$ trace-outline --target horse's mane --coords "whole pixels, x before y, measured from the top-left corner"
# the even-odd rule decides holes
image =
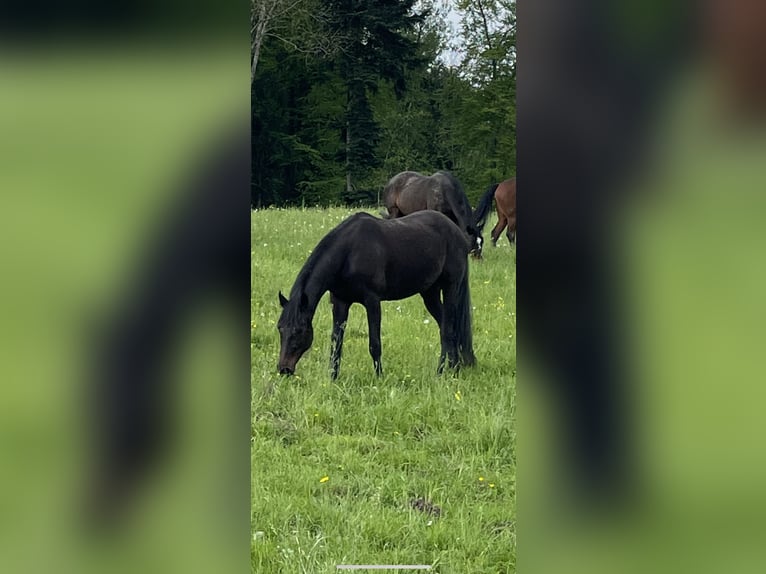
[[[354,221],[364,216],[375,219],[372,215],[363,212],[359,212],[352,215],[344,220],[324,236],[316,246],[301,269],[291,290],[290,299],[296,296],[300,296],[304,293],[306,284],[314,271],[318,262],[324,257],[327,252],[335,242],[339,234]]]

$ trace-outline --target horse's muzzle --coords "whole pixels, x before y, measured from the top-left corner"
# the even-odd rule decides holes
[[[279,374],[282,375],[286,376],[290,376],[294,374],[294,370],[288,367],[283,367],[279,369]]]

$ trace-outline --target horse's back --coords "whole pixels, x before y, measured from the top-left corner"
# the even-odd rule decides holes
[[[381,221],[369,213],[360,211],[351,215],[335,227],[334,231],[338,231],[343,229],[352,228],[356,226],[366,224],[362,222],[375,221]]]
[[[415,261],[417,265],[424,268],[431,267],[436,276],[445,278],[462,276],[467,265],[467,258],[471,245],[462,231],[449,217],[439,211],[423,210],[395,220],[386,221],[386,232],[391,242],[389,246],[395,246],[392,252],[394,258]]]
[[[448,172],[438,171],[429,176],[411,171],[405,171],[398,174],[389,181],[384,193],[385,203],[389,218],[393,219],[423,211],[430,210],[442,213],[461,228],[465,233],[471,233],[471,226],[473,215],[472,209],[462,186],[455,176]]]
[[[429,190],[428,177],[413,171],[405,171],[398,174],[391,179],[384,190],[384,200],[390,216],[395,218],[413,213],[427,208]]]
[[[471,243],[461,229],[452,219],[442,212],[430,210],[424,210],[398,220],[403,222],[407,219],[430,230],[433,234],[438,249],[443,250],[443,271],[447,276],[456,274],[461,275],[467,265],[467,257],[471,249]]]
[[[466,256],[470,247],[464,234],[452,219],[440,211],[430,210],[421,210],[393,221],[390,229],[393,234],[409,233],[403,230],[412,230],[412,236],[422,235],[424,241],[428,235],[449,250],[454,249],[461,251],[465,248]]]
[[[413,226],[423,226],[441,230],[449,233],[453,228],[457,230],[455,224],[446,215],[439,211],[431,210],[423,210],[411,214],[398,220],[398,225]]]
[[[347,301],[362,301],[366,292],[373,292],[382,300],[400,299],[424,291],[437,282],[462,274],[461,260],[465,264],[469,246],[459,229],[443,214],[433,211],[420,211],[410,215],[394,219],[381,219],[365,214],[356,214],[348,219],[348,223],[338,235],[333,256],[344,258],[341,274],[335,287],[336,294]]]
[[[383,195],[383,200],[388,212],[388,218],[394,218],[402,216],[410,212],[402,204],[402,193],[406,194],[413,179],[424,177],[420,174],[412,171],[405,171],[397,174],[390,179],[384,188]],[[405,205],[407,203],[405,194]]]
[[[412,171],[405,171],[397,174],[390,179],[384,188],[384,196],[386,197],[400,193],[410,185],[413,181],[417,181],[425,177],[420,173]]]
[[[419,251],[430,245],[440,246],[459,250],[467,244],[465,237],[457,225],[446,215],[440,211],[428,210],[421,210],[405,216],[391,219],[380,219],[366,213],[358,213],[350,217],[347,221],[353,222],[346,233],[355,243],[363,243],[369,245],[379,243],[388,251],[408,250],[412,251],[413,246],[417,246]]]
[[[498,194],[503,197],[513,201],[515,205],[516,191],[516,178],[514,177],[501,182],[498,186],[496,193],[496,197]]]
[[[402,185],[398,200],[403,212],[407,214],[428,209],[442,212],[456,222],[461,219],[470,214],[470,205],[458,180],[450,172],[438,171],[429,176],[414,172],[403,172]]]

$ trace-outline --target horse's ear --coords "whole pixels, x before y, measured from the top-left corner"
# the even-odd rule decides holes
[[[283,307],[284,308],[288,302],[288,301],[281,292],[281,289],[279,292],[279,300],[281,307]]]
[[[305,310],[308,306],[308,301],[307,297],[305,293],[301,293],[300,304],[300,308]]]

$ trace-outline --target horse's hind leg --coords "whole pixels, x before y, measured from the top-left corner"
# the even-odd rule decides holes
[[[443,373],[445,357],[448,359],[449,367],[453,369],[457,368],[459,363],[458,358],[456,320],[457,322],[457,294],[455,286],[451,286],[443,290],[442,319],[440,326],[441,339],[442,349],[437,373]]]
[[[367,312],[369,335],[369,351],[372,358],[376,374],[378,376],[382,375],[380,326],[381,324],[381,310],[380,301],[375,298],[364,303]]]
[[[441,347],[440,357],[438,367],[438,373],[442,373],[446,356],[447,347],[445,345],[443,326],[444,316],[444,308],[441,301],[440,289],[437,285],[426,291],[420,294],[428,311],[435,320],[440,329]]]
[[[440,296],[440,291],[438,287],[433,287],[426,292],[421,293],[426,308],[439,326],[441,325],[443,311]]]
[[[333,323],[330,365],[331,377],[334,381],[337,378],[339,371],[341,359],[344,334],[347,320],[349,312],[350,304],[331,295],[332,303]]]
[[[493,229],[491,235],[493,246],[496,246],[498,240],[502,232],[505,228],[508,223],[508,221],[505,215],[499,215],[499,219],[498,222]]]
[[[510,244],[513,245],[515,241],[516,237],[516,219],[514,214],[509,219],[508,228],[507,226],[506,234]]]

